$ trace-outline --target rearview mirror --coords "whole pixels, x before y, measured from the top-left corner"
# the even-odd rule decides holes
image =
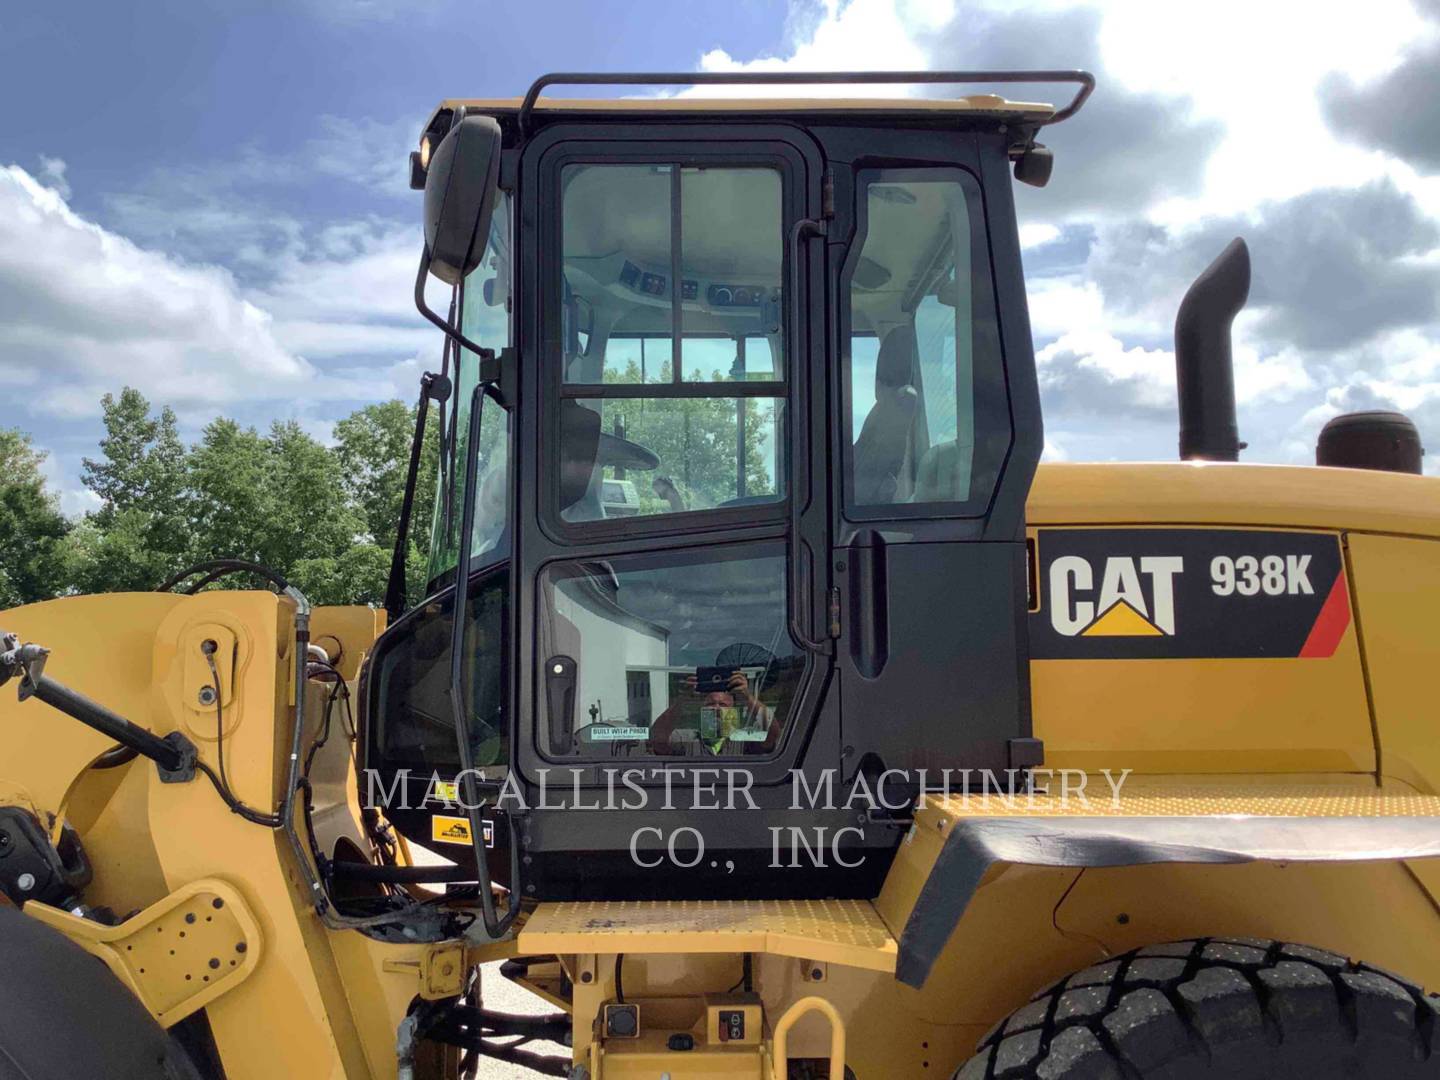
[[[501,146],[501,129],[493,117],[476,115],[465,117],[447,133],[431,156],[425,183],[424,206],[424,234],[430,274],[453,286],[479,265],[486,245],[498,181]]]

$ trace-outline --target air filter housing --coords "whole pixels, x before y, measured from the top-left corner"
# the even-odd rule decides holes
[[[1363,411],[1338,415],[1326,423],[1319,435],[1316,452],[1316,465],[1367,469],[1417,474],[1422,472],[1423,449],[1417,427],[1403,413],[1388,411]]]

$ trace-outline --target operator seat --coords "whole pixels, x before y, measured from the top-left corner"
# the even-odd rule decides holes
[[[913,435],[920,396],[914,384],[917,344],[913,325],[901,325],[891,329],[882,338],[877,358],[875,380],[875,402],[864,422],[853,448],[855,502],[861,505],[889,504],[906,501],[911,496]]]

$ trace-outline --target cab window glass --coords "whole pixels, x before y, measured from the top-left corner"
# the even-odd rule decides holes
[[[782,180],[773,167],[574,164],[562,169],[562,333],[561,516],[569,522],[597,521],[617,516],[649,516],[773,502],[783,497],[784,381]],[[605,393],[585,393],[588,386],[605,387]]]
[[[972,177],[953,169],[915,172],[872,172],[862,190],[865,228],[862,248],[850,271],[848,362],[850,442],[846,466],[847,503],[859,507],[955,504],[942,512],[963,513],[984,509],[1009,444],[1010,431],[988,267],[979,225],[978,189]]]
[[[450,405],[446,413],[445,454],[437,480],[427,580],[434,582],[457,563],[465,463],[470,452],[479,455],[475,523],[470,552],[477,567],[505,558],[508,520],[507,474],[509,447],[509,415],[492,401],[486,402],[478,446],[468,447],[469,410],[473,391],[479,376],[479,359],[470,350],[459,348]],[[511,248],[509,198],[498,192],[486,250],[479,265],[465,280],[460,303],[461,330],[470,339],[497,351],[512,343]]]
[[[453,592],[418,608],[384,640],[384,652],[375,659],[375,696],[372,706],[373,741],[387,767],[459,770],[460,760],[449,693]],[[503,766],[509,758],[508,727],[505,721],[505,684],[508,661],[505,624],[509,576],[501,566],[483,580],[472,583],[468,599],[467,651],[463,674],[464,699],[468,709],[468,726],[476,767]]]
[[[542,608],[537,657],[545,742],[551,756],[589,758],[644,757],[739,757],[770,754],[778,749],[788,724],[805,659],[787,633],[785,563],[781,550],[766,547],[697,555],[676,553],[571,562],[550,567],[541,580]]]

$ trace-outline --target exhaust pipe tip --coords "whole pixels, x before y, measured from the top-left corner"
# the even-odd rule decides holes
[[[1236,461],[1245,444],[1238,438],[1231,335],[1233,321],[1248,299],[1251,277],[1250,255],[1245,241],[1237,236],[1193,282],[1179,306],[1175,326],[1175,347],[1180,428],[1179,447],[1181,460]]]

